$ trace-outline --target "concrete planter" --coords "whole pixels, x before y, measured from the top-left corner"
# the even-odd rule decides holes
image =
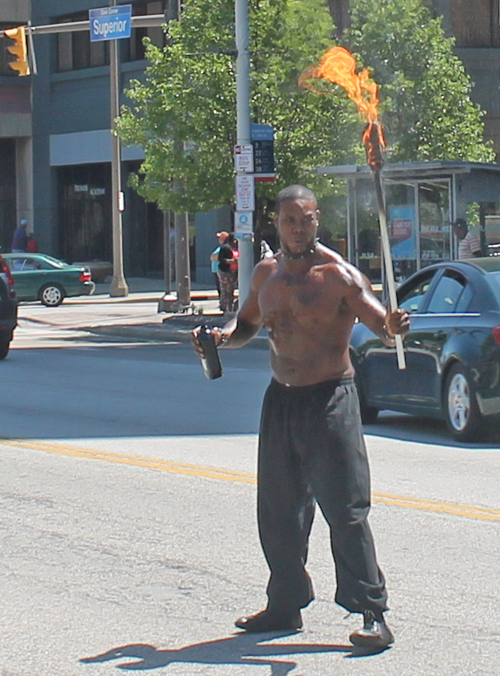
[[[84,262],[74,262],[73,265],[84,266],[90,268],[93,283],[103,283],[107,277],[113,273],[113,265],[111,262],[99,261],[93,261],[89,262],[88,261]]]

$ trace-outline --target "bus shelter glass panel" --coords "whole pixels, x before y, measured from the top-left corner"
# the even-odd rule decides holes
[[[474,231],[476,223],[479,223],[481,241],[484,255],[489,256],[496,256],[500,255],[500,204],[495,202],[489,203],[479,203],[479,218],[475,220],[469,217],[469,208],[467,211],[467,221],[470,229]]]
[[[416,197],[415,186],[411,183],[387,183],[386,188],[386,197],[389,235],[395,280],[399,283],[405,280],[418,269],[418,211],[416,203]]]
[[[373,283],[380,283],[382,278],[380,232],[377,202],[372,180],[368,181],[360,180],[356,186],[355,214],[356,224],[354,235],[354,263],[368,278]]]
[[[450,183],[446,181],[426,182],[419,183],[418,189],[420,231],[419,248],[421,268],[436,262],[452,260],[450,212]]]

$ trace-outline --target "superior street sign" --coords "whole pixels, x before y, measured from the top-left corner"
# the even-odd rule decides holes
[[[90,41],[99,41],[126,38],[130,38],[132,26],[131,18],[132,12],[132,5],[121,5],[90,10],[89,9]]]

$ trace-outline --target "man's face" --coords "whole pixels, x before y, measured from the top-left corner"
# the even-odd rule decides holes
[[[316,202],[313,200],[298,198],[284,201],[281,205],[279,212],[275,217],[275,222],[280,240],[282,250],[287,253],[298,254],[306,251],[314,245],[318,224],[319,213]]]
[[[453,231],[455,236],[460,240],[464,238],[466,234],[466,228],[459,224],[457,225],[453,225]]]

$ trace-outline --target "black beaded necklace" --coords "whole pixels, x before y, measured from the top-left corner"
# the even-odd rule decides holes
[[[310,247],[304,251],[299,253],[295,253],[287,252],[280,250],[284,257],[290,260],[296,260],[305,259],[313,256],[316,252],[316,243],[314,246]]]

